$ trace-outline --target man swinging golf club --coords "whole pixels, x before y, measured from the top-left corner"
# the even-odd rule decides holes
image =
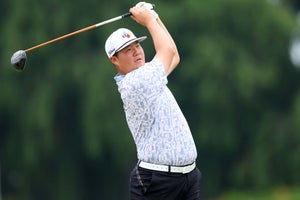
[[[115,78],[121,97],[128,125],[134,139],[137,149],[138,163],[132,171],[130,176],[130,194],[132,200],[193,200],[200,199],[200,185],[201,173],[195,164],[197,153],[196,147],[188,124],[175,99],[167,86],[167,77],[176,67],[179,63],[179,57],[177,48],[171,36],[155,11],[151,9],[152,4],[141,2],[129,10],[132,15],[131,18],[141,25],[147,28],[153,40],[154,46],[156,53],[153,59],[149,62],[145,62],[144,51],[140,43],[147,37],[137,37],[129,30],[125,28],[121,28],[112,33],[105,42],[105,50],[111,62],[116,68],[118,72]]]

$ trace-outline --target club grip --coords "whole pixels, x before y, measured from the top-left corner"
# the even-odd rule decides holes
[[[123,13],[122,18],[125,18],[131,16],[131,13],[129,12],[124,14]]]
[[[131,16],[131,13],[129,12],[127,13],[126,13],[120,16],[122,16],[122,18],[125,18]],[[155,4],[152,4],[152,8],[153,6],[152,10],[156,9],[155,8]]]

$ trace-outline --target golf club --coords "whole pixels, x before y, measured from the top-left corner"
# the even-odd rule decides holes
[[[129,12],[126,13],[121,15],[104,21],[87,27],[70,33],[57,38],[51,40],[32,47],[25,50],[20,50],[14,53],[11,58],[11,63],[14,68],[19,72],[24,70],[25,65],[27,57],[26,53],[28,52],[47,45],[58,41],[81,33],[87,31],[91,30],[106,24],[125,18],[130,16],[132,14]],[[152,9],[156,8],[155,7],[154,3],[152,6]]]

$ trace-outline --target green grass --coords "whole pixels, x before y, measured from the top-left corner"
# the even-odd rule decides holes
[[[281,186],[271,190],[257,192],[243,191],[233,191],[227,192],[222,195],[218,198],[215,200],[300,200],[300,187],[288,188],[290,187]]]

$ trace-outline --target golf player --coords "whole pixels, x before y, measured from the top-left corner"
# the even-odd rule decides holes
[[[118,87],[120,93],[127,122],[135,142],[137,150],[138,161],[130,175],[130,195],[132,200],[193,200],[200,199],[200,185],[201,173],[196,166],[197,150],[190,129],[186,120],[173,95],[167,86],[167,77],[178,65],[180,60],[176,46],[170,34],[154,10],[152,10],[152,4],[141,2],[129,10],[132,15],[131,18],[141,25],[147,28],[152,38],[156,54],[150,62],[145,62],[144,51],[140,43],[147,37],[136,37],[133,32],[125,28],[118,29],[107,38],[105,45],[105,51],[111,62],[116,68],[118,72],[114,78]]]

